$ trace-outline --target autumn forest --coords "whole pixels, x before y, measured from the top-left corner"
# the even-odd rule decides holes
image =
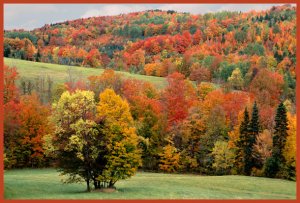
[[[4,64],[4,146],[5,170],[25,168],[55,168],[66,177],[63,182],[70,183],[84,182],[88,191],[106,188],[115,188],[115,183],[132,176],[138,171],[174,174],[192,174],[210,176],[237,175],[263,177],[296,180],[296,7],[291,5],[280,5],[266,10],[245,12],[223,11],[198,15],[171,10],[165,11],[157,9],[118,15],[83,18],[45,25],[30,31],[22,30],[4,30],[4,58],[19,59],[41,64],[48,63],[69,66],[68,77],[62,82],[57,82],[54,77],[44,75],[34,78],[29,78],[19,73],[18,65]],[[70,70],[76,66],[83,67],[82,72],[96,69],[103,70],[102,74],[80,77]],[[163,85],[126,76],[124,72],[145,77],[160,78],[165,81]]]

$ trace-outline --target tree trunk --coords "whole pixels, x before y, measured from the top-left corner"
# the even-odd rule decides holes
[[[111,180],[110,179],[109,186],[107,187],[112,188],[113,188],[115,183]]]
[[[100,181],[94,180],[94,188],[96,189],[100,189],[101,188],[100,183]]]
[[[90,189],[90,182],[88,178],[86,182],[87,184],[87,192],[88,192],[92,191]]]

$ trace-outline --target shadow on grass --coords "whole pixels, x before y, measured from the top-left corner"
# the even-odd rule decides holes
[[[146,187],[121,187],[119,188],[117,187],[116,191],[111,193],[102,192],[93,190],[91,192],[87,192],[87,190],[82,188],[82,191],[81,189],[77,189],[64,191],[60,191],[59,193],[70,194],[99,194],[112,195],[118,193],[127,193],[125,194],[132,193],[130,194],[142,192],[143,194],[145,191]]]

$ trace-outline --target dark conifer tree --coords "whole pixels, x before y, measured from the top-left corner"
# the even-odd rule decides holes
[[[267,12],[264,18],[264,20],[270,20],[268,13]]]
[[[247,138],[249,134],[249,126],[250,122],[249,115],[247,108],[245,108],[244,114],[244,118],[240,126],[240,137],[237,143],[236,144],[237,148],[238,148],[237,152],[237,156],[236,161],[238,163],[242,163],[242,168],[241,166],[237,166],[243,171],[241,172],[244,172],[245,160],[245,152],[247,144]]]
[[[222,33],[222,38],[221,43],[224,44],[226,40],[225,39],[225,35],[226,34]]]
[[[260,130],[259,117],[259,113],[256,101],[253,106],[252,115],[250,125],[250,129],[252,133],[253,131],[253,134],[258,135],[258,134]],[[255,138],[250,141],[254,141],[255,143]]]
[[[41,60],[40,61],[41,56],[39,48],[36,55],[36,62],[40,62]]]
[[[285,163],[285,159],[283,155],[283,150],[285,146],[288,133],[287,134],[288,128],[288,124],[286,112],[286,109],[283,103],[281,102],[278,107],[275,119],[275,126],[273,138],[273,144],[272,157],[269,158],[266,163],[265,170],[265,175],[269,177],[275,177],[279,171],[283,169]]]
[[[251,173],[252,168],[254,165],[254,160],[252,156],[253,146],[255,142],[256,138],[256,136],[258,133],[259,124],[258,123],[258,111],[256,103],[255,102],[253,108],[252,113],[252,117],[250,122],[248,126],[246,140],[245,138],[244,155],[244,174],[246,175],[250,175]]]
[[[247,143],[246,151],[245,168],[245,173],[246,175],[250,175],[251,173],[251,169],[256,166],[257,167],[261,167],[256,165],[256,163],[258,163],[253,157],[253,146],[255,143],[257,138],[260,131],[259,117],[259,113],[256,101],[253,106],[251,120],[249,126],[249,134],[246,141]]]
[[[284,148],[286,143],[286,140],[288,133],[287,134],[288,126],[287,115],[286,108],[283,103],[279,103],[281,104],[278,106],[276,115],[275,120],[275,126],[273,140],[273,155],[272,155],[275,159],[275,157],[281,162],[285,162],[284,157],[282,154]]]

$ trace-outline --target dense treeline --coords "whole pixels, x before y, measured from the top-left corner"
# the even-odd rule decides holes
[[[127,79],[111,70],[106,70],[102,75],[89,77],[87,81],[80,81],[66,82],[60,91],[53,92],[52,105],[40,103],[35,91],[28,95],[21,95],[15,83],[18,76],[16,69],[5,66],[5,127],[5,164],[6,168],[25,167],[38,167],[54,165],[64,167],[79,166],[82,149],[78,137],[71,146],[66,148],[62,144],[75,136],[85,132],[89,134],[89,127],[98,129],[100,137],[89,144],[90,149],[96,143],[103,148],[103,137],[112,138],[114,130],[106,130],[104,119],[108,116],[93,116],[95,102],[113,102],[97,107],[98,115],[112,115],[118,112],[124,112],[123,106],[129,105],[127,116],[120,126],[129,125],[131,130],[124,130],[138,135],[137,146],[140,152],[141,161],[138,165],[144,170],[172,172],[190,172],[210,175],[215,174],[240,174],[295,179],[296,133],[296,118],[292,103],[288,100],[281,102],[280,98],[274,101],[274,108],[264,110],[264,106],[259,104],[254,94],[244,91],[228,91],[223,88],[219,88],[210,83],[201,83],[196,86],[181,74],[176,72],[168,76],[168,84],[163,90],[157,90],[152,84],[132,79]],[[57,148],[53,143],[58,143],[62,150],[67,150],[71,147],[80,151],[75,155],[61,152],[54,153]],[[123,101],[117,98],[115,102],[113,94],[120,95]],[[58,124],[67,119],[68,124]],[[66,115],[76,118],[74,122]],[[118,101],[122,104],[118,111]],[[58,125],[60,130],[58,134],[56,130]],[[79,98],[87,97],[86,101]],[[79,131],[73,136],[69,137],[73,133]],[[84,116],[79,112],[86,112]],[[71,177],[70,181],[77,181]]]

